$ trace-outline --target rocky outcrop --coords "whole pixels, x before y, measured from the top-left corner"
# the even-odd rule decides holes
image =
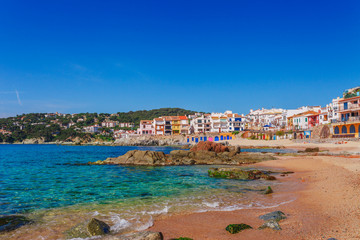
[[[102,164],[111,164],[130,165],[134,165],[153,166],[160,166],[167,165],[167,160],[166,156],[163,152],[149,151],[132,150],[123,155],[116,158],[109,158],[105,160]],[[94,162],[96,163],[100,163],[101,165],[101,162]]]
[[[0,233],[3,232],[8,232],[16,229],[24,225],[32,223],[32,221],[27,218],[23,216],[17,215],[11,215],[9,216],[1,216],[0,219]]]
[[[108,225],[104,222],[94,218],[91,219],[91,220],[81,223],[77,225],[65,232],[66,237],[67,239],[80,238],[89,238],[95,236],[104,235],[110,233],[110,226]]]
[[[103,161],[90,162],[87,164],[94,165],[112,164],[127,165],[158,166],[177,165],[195,165],[193,164],[202,165],[234,165],[247,164],[276,159],[272,154],[266,153],[244,153],[236,154],[229,152],[218,153],[207,151],[201,151],[195,152],[184,150],[175,150],[170,152],[170,154],[164,154],[163,152],[149,151],[132,150],[121,156],[114,158],[109,158]]]
[[[132,150],[121,156],[114,158],[109,158],[103,161],[90,162],[87,164],[96,165],[110,164],[129,165],[156,166],[179,165],[192,165],[196,164],[200,165],[234,165],[254,163],[263,161],[276,159],[273,153],[241,153],[240,147],[226,147],[220,144],[205,144],[208,142],[205,142],[197,145],[189,151],[187,150],[174,150],[169,153],[171,154],[164,154],[163,152],[151,151]],[[207,149],[209,150],[202,150]]]
[[[256,170],[245,170],[238,168],[211,168],[208,170],[208,174],[210,177],[221,178],[231,179],[248,180],[264,179],[267,180],[275,180],[277,179],[273,176],[269,175],[269,173],[264,171]]]
[[[203,141],[205,142],[200,142],[189,150],[194,152],[203,151],[208,151],[217,153],[228,152],[229,152],[229,148],[227,146],[221,145],[223,144],[207,141]]]

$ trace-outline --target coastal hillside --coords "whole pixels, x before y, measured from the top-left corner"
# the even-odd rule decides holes
[[[188,115],[196,113],[195,111],[178,108],[162,108],[158,109],[112,113],[80,113],[74,114],[52,113],[33,113],[18,115],[14,117],[0,118],[0,142],[6,142],[10,143],[17,142],[22,142],[31,139],[37,139],[41,142],[62,141],[67,141],[71,142],[76,139],[90,141],[94,140],[99,141],[114,141],[114,130],[136,130],[141,120],[152,119],[161,116],[167,116]],[[112,121],[120,123],[113,127],[105,126],[101,123]]]

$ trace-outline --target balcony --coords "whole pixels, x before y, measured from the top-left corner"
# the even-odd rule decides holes
[[[341,124],[347,123],[358,122],[360,122],[360,116],[351,116],[353,117],[349,116],[351,117],[344,118],[340,120],[335,120],[331,122]]]
[[[359,111],[360,109],[360,104],[351,104],[346,107],[342,106],[339,107],[339,112],[350,111]]]

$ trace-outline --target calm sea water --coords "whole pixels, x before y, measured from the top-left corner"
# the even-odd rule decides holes
[[[266,207],[266,201],[262,201],[264,195],[260,194],[262,189],[269,184],[278,184],[261,181],[244,181],[208,178],[207,171],[211,166],[132,167],[126,166],[100,165],[75,165],[67,163],[85,163],[91,161],[103,160],[109,157],[116,157],[134,149],[162,151],[168,153],[174,149],[169,147],[132,147],[86,146],[30,145],[0,145],[0,215],[19,214],[25,214],[52,228],[62,230],[61,224],[70,220],[75,222],[90,216],[97,216],[110,222],[114,231],[135,230],[144,229],[151,225],[153,218],[161,214],[188,211],[230,210],[248,207]],[[270,204],[281,204],[274,199]]]

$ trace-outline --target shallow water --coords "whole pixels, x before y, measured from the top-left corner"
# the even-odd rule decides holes
[[[109,223],[114,231],[121,232],[145,229],[150,226],[155,218],[165,214],[175,214],[185,212],[195,212],[219,210],[223,211],[247,208],[267,207],[283,203],[275,197],[270,200],[260,193],[265,186],[279,183],[264,181],[245,181],[208,178],[207,171],[211,166],[178,166],[156,167],[143,167],[104,165],[71,165],[66,163],[84,163],[118,156],[134,149],[163,151],[168,154],[173,148],[167,147],[133,147],[87,146],[29,145],[0,145],[0,210],[2,215],[19,214],[25,214],[37,222],[33,225],[23,227],[11,234],[13,238],[54,239],[62,238],[62,232],[76,223],[94,216]]]

